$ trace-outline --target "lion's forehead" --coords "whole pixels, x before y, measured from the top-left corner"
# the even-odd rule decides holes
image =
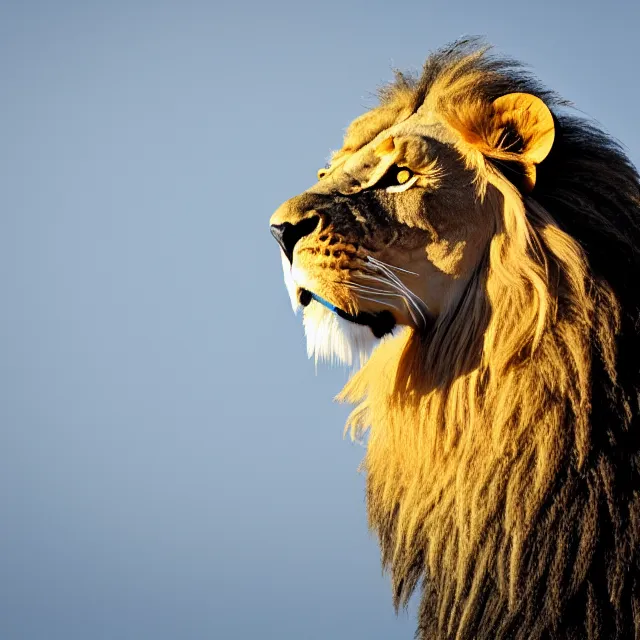
[[[380,130],[367,139],[360,139],[357,146],[347,137],[342,148],[333,154],[331,161],[331,170],[334,171],[340,168],[351,173],[376,163],[374,150],[389,137],[413,139],[412,144],[407,144],[405,148],[409,156],[406,160],[418,163],[423,159],[428,146],[419,144],[420,139],[426,142],[430,140],[454,146],[457,139],[442,122],[429,122],[419,112],[403,121]]]
[[[402,105],[387,104],[382,106],[377,107],[363,114],[354,120],[347,128],[343,144],[343,150],[346,152],[355,152],[370,142],[381,133],[396,125],[400,124],[412,116],[412,112]]]

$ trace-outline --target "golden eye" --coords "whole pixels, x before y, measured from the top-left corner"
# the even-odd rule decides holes
[[[412,177],[412,173],[409,169],[403,168],[398,171],[396,175],[396,180],[399,185],[403,184],[407,182]]]
[[[320,169],[317,171],[317,178],[318,180],[322,180],[327,174],[328,173],[328,169],[329,168],[325,167]]]

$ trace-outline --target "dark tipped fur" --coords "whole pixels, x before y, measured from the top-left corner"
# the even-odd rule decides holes
[[[380,539],[384,564],[391,569],[397,605],[405,604],[421,579],[424,590],[419,616],[419,636],[425,640],[456,638],[484,640],[505,639],[583,640],[640,638],[640,312],[640,183],[638,174],[618,143],[592,123],[572,113],[567,102],[544,87],[518,64],[481,51],[477,40],[461,40],[429,57],[419,78],[398,74],[395,83],[380,90],[382,104],[409,97],[414,111],[421,106],[441,77],[457,66],[453,81],[467,74],[481,74],[483,79],[467,89],[487,102],[514,91],[540,96],[555,114],[556,138],[551,154],[540,164],[534,190],[525,200],[540,204],[560,228],[583,247],[593,287],[594,323],[591,352],[590,444],[586,460],[578,462],[578,454],[569,446],[540,509],[528,525],[522,560],[522,571],[514,601],[507,597],[498,561],[489,559],[485,578],[471,609],[458,605],[470,591],[473,575],[468,575],[469,584],[457,584],[456,599],[443,615],[441,587],[448,580],[441,575],[429,575],[425,555],[430,551],[428,542],[399,549],[395,514],[381,507],[372,484],[368,485],[371,522]],[[601,284],[613,294],[620,310],[614,371],[603,354],[598,339],[599,323],[605,326],[609,305],[595,289]],[[442,100],[463,100],[469,96],[443,93]],[[540,230],[541,222],[527,209],[532,227]],[[567,411],[565,430],[570,433],[572,413]],[[499,531],[500,521],[487,523],[489,529]]]

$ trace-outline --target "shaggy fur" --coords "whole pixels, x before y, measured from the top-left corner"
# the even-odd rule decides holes
[[[488,104],[509,93],[538,95],[554,113],[555,139],[550,154],[536,167],[522,167],[505,156],[488,159],[456,143],[467,170],[474,172],[477,195],[490,219],[490,240],[455,301],[424,327],[410,327],[380,345],[344,389],[340,398],[358,404],[349,421],[354,438],[369,433],[365,462],[369,523],[380,539],[383,563],[391,572],[396,607],[403,606],[420,583],[422,591],[418,636],[423,639],[640,639],[640,186],[638,175],[617,143],[589,122],[574,115],[557,95],[548,91],[512,61],[496,58],[467,40],[430,56],[419,79],[401,75],[381,92],[381,109],[391,113],[386,124],[363,119],[353,125],[340,157],[364,146],[402,113],[434,112],[457,129],[473,130],[475,150],[484,133],[477,124]]]

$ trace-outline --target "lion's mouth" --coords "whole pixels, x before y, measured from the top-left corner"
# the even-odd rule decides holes
[[[318,295],[306,289],[301,288],[298,295],[298,299],[301,306],[307,307],[313,300],[322,305],[340,317],[352,323],[369,327],[375,337],[379,339],[392,332],[396,325],[396,321],[392,313],[388,310],[384,310],[376,313],[360,312],[356,315],[349,314]]]

